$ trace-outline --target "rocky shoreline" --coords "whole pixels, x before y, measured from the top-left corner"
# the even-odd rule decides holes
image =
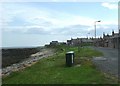
[[[10,66],[6,67],[2,69],[2,76],[6,76],[11,74],[12,72],[21,70],[34,64],[41,59],[44,58],[51,56],[55,53],[54,52],[52,49],[42,49],[41,51],[34,54],[30,55],[30,57],[21,62],[14,64],[13,64]]]

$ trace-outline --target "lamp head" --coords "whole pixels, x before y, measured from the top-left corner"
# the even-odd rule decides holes
[[[96,22],[102,22],[100,20]]]

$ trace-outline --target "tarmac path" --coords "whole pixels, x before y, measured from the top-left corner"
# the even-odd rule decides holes
[[[118,74],[120,76],[118,72],[118,49],[109,48],[99,47],[91,47],[94,48],[96,50],[97,50],[103,53],[105,55],[101,57],[95,57],[92,59],[93,63],[97,66],[97,68],[104,72],[112,75],[118,77]]]

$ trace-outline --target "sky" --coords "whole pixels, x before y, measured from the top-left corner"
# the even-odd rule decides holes
[[[1,5],[1,18],[0,24],[2,28],[2,47],[20,47],[39,46],[43,46],[54,40],[55,41],[65,42],[69,39],[73,38],[90,37],[94,37],[94,32],[95,28],[94,27],[95,21],[101,20],[101,22],[96,22],[96,26],[97,36],[98,37],[102,36],[104,31],[107,34],[111,34],[112,30],[113,30],[118,33],[118,3],[116,2],[3,2]]]

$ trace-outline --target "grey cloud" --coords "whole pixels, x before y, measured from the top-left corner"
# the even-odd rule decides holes
[[[28,29],[25,33],[30,34],[35,34],[44,35],[49,34],[49,32],[44,30],[43,28],[32,28]]]
[[[45,31],[45,27],[43,28],[33,28],[27,29],[29,30],[25,33],[30,34],[36,34],[49,35],[68,35],[68,36],[72,35],[76,36],[77,35],[82,35],[86,34],[87,27],[88,29],[89,27],[90,26],[78,25],[73,25],[69,26],[61,28],[56,28],[52,29],[52,27],[50,31]]]
[[[46,29],[45,27],[41,27],[41,28],[38,27],[34,28],[36,27],[28,29],[26,32],[22,31],[21,32],[21,33],[28,34],[32,34],[47,35],[57,35],[72,36],[78,36],[76,37],[85,36],[93,36],[94,38],[94,31],[95,33],[94,29],[93,29],[89,31],[88,32],[88,28],[90,28],[90,26],[82,25],[72,25],[68,26],[59,28],[50,28],[50,31],[46,31],[45,29]],[[103,32],[110,34],[111,34],[112,30],[113,30],[117,31],[118,27],[117,25],[105,25],[103,26],[99,27],[101,28],[98,27],[96,28],[97,36],[102,36]],[[43,22],[46,23],[46,27],[47,25],[47,23],[49,24],[49,22],[47,22]],[[104,26],[107,26],[109,28],[104,28]],[[12,31],[15,32],[17,33],[17,30],[14,30],[16,31]],[[87,34],[90,33],[89,35]],[[48,25],[47,29],[48,27],[49,27]],[[20,34],[20,31],[19,32]]]
[[[59,34],[68,35],[81,35],[86,34],[86,30],[90,27],[89,26],[81,25],[73,25],[69,26],[66,27],[60,28],[58,30],[54,31]]]

